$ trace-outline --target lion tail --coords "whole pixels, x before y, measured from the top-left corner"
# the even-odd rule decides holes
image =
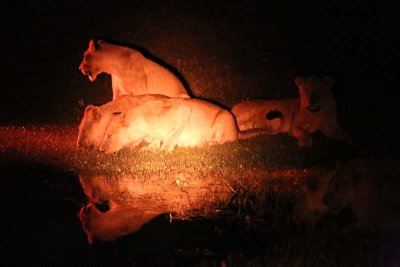
[[[272,129],[267,127],[259,128],[248,129],[250,130],[239,131],[238,135],[238,139],[241,140],[243,140],[251,138],[262,135],[273,135],[281,132],[282,129],[284,124],[284,118],[282,117],[280,117],[280,124],[278,128]]]

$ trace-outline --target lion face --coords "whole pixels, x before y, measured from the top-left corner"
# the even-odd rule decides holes
[[[348,166],[343,167],[337,167],[337,171],[333,176],[329,185],[326,193],[323,197],[323,202],[333,211],[338,211],[347,206],[351,205],[354,201],[354,192],[353,188],[360,178],[360,174],[353,169]]]
[[[124,131],[127,131],[127,126],[125,123],[125,114],[119,112],[113,113],[110,121],[104,134],[99,147],[100,152],[103,152],[107,154],[116,152],[123,148],[123,147],[126,142],[122,142],[127,138],[124,138]]]
[[[80,148],[97,148],[99,145],[102,139],[106,125],[110,117],[101,113],[101,108],[92,105],[88,105],[85,110],[84,116],[79,127],[79,131],[77,141],[77,146]]]
[[[294,210],[294,219],[298,222],[307,222],[313,224],[317,223],[328,211],[328,207],[323,203],[323,197],[328,187],[331,178],[334,172],[329,172],[325,174],[318,177],[311,177],[306,180],[304,184],[301,184],[300,188],[296,195],[296,200]]]
[[[79,68],[84,75],[88,77],[90,81],[93,81],[98,77],[96,76],[103,71],[100,68],[101,64],[99,64],[99,61],[101,61],[101,54],[99,45],[99,41],[95,43],[93,40],[90,40],[88,49],[84,52],[84,57],[79,67]]]
[[[301,106],[305,108],[308,112],[313,113],[318,113],[321,108],[321,100],[326,93],[330,91],[333,85],[334,81],[333,77],[329,76],[325,76],[322,78],[320,78],[315,75],[308,78],[306,78],[299,76],[295,78],[295,82],[299,90],[301,103]]]

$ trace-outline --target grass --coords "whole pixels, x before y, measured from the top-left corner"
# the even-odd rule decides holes
[[[198,266],[225,266],[273,266],[384,266],[386,251],[382,249],[379,237],[375,233],[363,232],[344,235],[340,230],[340,224],[333,220],[319,226],[301,225],[294,223],[291,216],[295,193],[302,181],[313,176],[317,176],[331,168],[338,158],[355,157],[356,153],[350,148],[319,135],[314,135],[315,145],[310,148],[298,148],[295,140],[283,135],[261,137],[229,144],[194,149],[178,148],[172,153],[144,152],[126,149],[112,155],[105,155],[98,152],[83,151],[76,148],[75,142],[78,126],[42,125],[28,125],[26,126],[4,126],[0,128],[0,154],[4,157],[26,162],[36,162],[54,166],[81,174],[101,174],[112,177],[120,175],[129,175],[145,183],[150,181],[162,184],[176,184],[178,179],[183,182],[197,180],[208,180],[216,178],[226,184],[231,196],[224,201],[212,203],[214,207],[199,205],[200,210],[186,211],[185,219],[202,220],[213,215],[210,209],[219,210],[217,218],[220,223],[211,236],[213,241],[201,251],[194,251],[189,248],[175,251],[176,256],[185,251],[186,257],[199,258]],[[210,245],[215,242],[221,246]]]
[[[171,154],[133,151],[125,149],[114,155],[78,150],[75,145],[78,124],[87,104],[101,105],[112,99],[110,76],[100,75],[93,84],[79,72],[78,67],[90,37],[104,37],[137,46],[175,70],[186,83],[194,96],[211,100],[228,107],[246,98],[276,98],[298,96],[293,80],[297,74],[327,73],[334,75],[337,82],[334,89],[338,105],[339,122],[368,146],[384,144],[383,154],[390,150],[398,154],[398,132],[389,114],[396,114],[396,105],[387,104],[387,93],[372,94],[378,87],[391,93],[394,99],[398,90],[389,90],[389,80],[373,84],[368,54],[369,34],[364,22],[373,23],[368,6],[342,6],[333,1],[320,11],[317,4],[310,8],[300,3],[269,3],[266,9],[260,0],[251,4],[195,1],[161,2],[147,1],[117,7],[101,1],[95,4],[63,5],[58,12],[51,11],[39,24],[31,19],[36,16],[24,16],[32,33],[11,40],[12,50],[26,52],[13,54],[8,69],[15,67],[5,81],[5,88],[13,88],[2,101],[0,119],[4,124],[0,126],[0,159],[17,161],[27,166],[31,163],[38,163],[83,175],[102,174],[112,177],[134,174],[133,178],[145,182],[160,180],[160,184],[175,184],[180,181],[220,179],[226,186],[231,198],[216,204],[224,216],[218,219],[215,227],[193,241],[194,226],[205,220],[213,225],[211,218],[192,220],[187,229],[180,220],[175,234],[186,233],[182,246],[171,244],[175,252],[171,258],[149,257],[162,266],[172,258],[194,258],[198,266],[361,266],[388,266],[388,255],[399,255],[386,252],[386,244],[373,233],[342,234],[335,219],[314,227],[294,224],[290,217],[295,193],[302,181],[332,168],[337,160],[360,156],[353,149],[317,134],[313,135],[314,146],[302,149],[296,147],[295,140],[285,135],[269,136],[214,147],[193,149],[180,148]],[[133,266],[143,249],[137,243],[141,235],[120,240],[100,252],[115,260],[117,254],[132,261],[125,265]],[[72,193],[59,185],[60,177],[56,174],[51,181],[61,197],[71,197]],[[208,210],[193,211],[192,216],[210,215]],[[36,172],[30,176],[32,186],[38,183]],[[158,242],[157,251],[162,249],[160,235],[151,240]],[[24,197],[34,190],[29,186],[20,194]],[[144,240],[151,239],[152,231],[144,231]],[[7,193],[12,197],[21,188],[15,187]],[[4,185],[12,187],[12,181],[4,181]],[[20,174],[9,179],[27,178]],[[4,163],[5,170],[15,171]],[[17,25],[21,19],[18,15],[15,21]]]

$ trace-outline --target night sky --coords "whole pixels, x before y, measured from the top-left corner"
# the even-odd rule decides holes
[[[210,100],[228,108],[243,99],[297,97],[299,93],[293,79],[298,75],[331,75],[335,78],[334,93],[336,98],[339,124],[363,145],[356,157],[399,156],[400,140],[399,106],[400,92],[400,1],[356,1],[326,0],[314,1],[284,0],[223,1],[213,0],[139,0],[121,1],[31,0],[2,2],[1,41],[1,67],[0,128],[5,134],[1,136],[0,200],[3,204],[0,236],[4,244],[2,265],[7,265],[7,260],[25,262],[31,266],[55,266],[60,265],[82,266],[133,265],[140,266],[140,262],[164,262],[164,254],[171,249],[176,261],[205,256],[220,257],[212,251],[228,251],[232,248],[243,247],[244,254],[238,253],[236,259],[242,260],[242,255],[258,253],[254,248],[262,244],[269,248],[266,255],[272,259],[283,256],[281,263],[290,261],[290,256],[302,253],[307,263],[319,263],[318,258],[332,265],[350,260],[365,262],[372,258],[384,265],[384,243],[366,236],[357,239],[349,235],[336,235],[336,228],[329,221],[326,228],[293,228],[286,216],[288,194],[274,191],[281,186],[292,188],[288,183],[275,178],[296,178],[295,186],[300,185],[296,170],[306,176],[314,176],[309,159],[314,162],[336,160],[336,155],[354,155],[343,146],[328,142],[319,147],[317,142],[304,153],[292,142],[293,146],[275,140],[271,150],[266,149],[261,142],[234,150],[232,165],[226,163],[230,158],[215,160],[216,172],[206,164],[215,157],[188,166],[193,161],[190,156],[185,164],[168,168],[176,159],[162,161],[170,156],[150,158],[138,156],[143,168],[132,167],[143,176],[149,174],[153,184],[160,172],[168,167],[163,180],[171,179],[171,187],[187,176],[198,173],[208,178],[234,166],[240,166],[234,173],[240,176],[247,175],[263,202],[274,204],[265,209],[266,221],[261,224],[247,215],[246,206],[257,211],[258,205],[245,191],[250,189],[235,191],[229,202],[239,207],[238,226],[230,218],[217,228],[210,219],[195,225],[188,221],[175,220],[175,224],[168,223],[165,216],[159,217],[152,226],[145,227],[137,234],[110,244],[87,245],[87,239],[77,215],[85,200],[77,172],[69,168],[61,169],[52,165],[60,161],[73,165],[77,157],[77,165],[92,170],[91,160],[101,171],[111,165],[118,170],[131,167],[123,160],[125,156],[131,162],[130,153],[121,153],[115,157],[78,150],[75,144],[76,136],[71,130],[78,129],[86,104],[101,105],[112,99],[111,76],[102,74],[92,83],[78,69],[91,38],[99,38],[136,48],[150,58],[168,67],[179,76],[193,96]],[[249,173],[258,176],[264,173],[272,178],[264,194],[260,184]],[[252,168],[242,168],[240,151],[245,151],[243,163],[248,161]],[[281,222],[285,223],[269,229],[257,228],[263,225],[274,225]],[[155,162],[161,164],[148,171],[148,167]],[[301,257],[293,260],[293,264],[301,264]],[[15,140],[16,146],[8,145],[7,140]],[[209,157],[200,152],[198,159]],[[276,213],[276,220],[267,216]],[[34,127],[3,127],[10,125]],[[178,152],[177,159],[186,156]]]
[[[335,94],[338,100],[339,122],[356,135],[369,130],[372,139],[379,138],[396,141],[399,133],[399,125],[397,121],[399,92],[398,70],[400,25],[399,21],[400,13],[398,5],[385,5],[376,1],[308,1],[321,3],[304,4],[300,1],[102,1],[17,1],[6,5],[2,12],[2,93],[0,115],[0,124],[48,123],[79,123],[84,107],[78,103],[99,105],[111,100],[110,76],[102,75],[93,84],[79,72],[78,68],[90,38],[102,38],[137,47],[178,70],[190,88],[195,84],[196,71],[228,68],[238,80],[237,88],[219,88],[192,89],[193,95],[218,101],[229,106],[243,98],[296,96],[297,92],[293,82],[295,76],[301,74],[332,74],[336,80]],[[259,86],[247,88],[244,77],[255,77]],[[238,92],[238,88],[245,88],[246,92]],[[178,62],[184,62],[185,66],[179,66]]]

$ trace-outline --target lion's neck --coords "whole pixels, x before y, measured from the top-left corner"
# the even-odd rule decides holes
[[[126,72],[131,72],[131,68],[132,62],[135,66],[140,65],[143,60],[143,55],[139,52],[133,49],[114,45],[104,47],[104,56],[101,62],[102,71],[112,75],[118,76],[122,75]]]

